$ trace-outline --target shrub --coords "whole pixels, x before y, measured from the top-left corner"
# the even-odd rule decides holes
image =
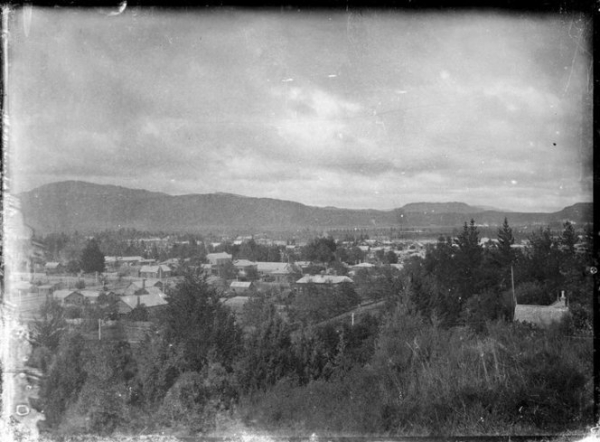
[[[139,321],[144,322],[149,320],[149,315],[148,310],[144,304],[136,306],[129,314],[128,317],[129,320],[134,321]]]
[[[520,304],[548,305],[555,301],[555,294],[545,286],[537,282],[526,282],[518,285],[515,289],[515,294],[517,298],[517,302]]]
[[[65,319],[75,319],[83,317],[83,311],[81,307],[75,306],[70,306],[66,308],[65,313],[64,315]]]
[[[87,419],[87,430],[102,433],[112,433],[118,426],[130,422],[129,413],[130,393],[129,382],[135,375],[135,366],[129,344],[125,342],[117,342],[101,341],[89,345],[85,354],[85,363],[84,368],[87,375],[85,383],[79,395],[77,406],[77,411]]]
[[[208,400],[208,396],[203,384],[203,379],[199,372],[187,372],[180,375],[175,383],[169,390],[163,400],[160,408],[158,412],[159,418],[165,425],[171,425],[177,422],[182,422],[188,425],[193,425],[197,421],[203,410],[205,404]]]
[[[288,376],[269,389],[244,398],[241,403],[242,414],[248,420],[254,419],[266,430],[296,430],[306,432],[345,432],[426,435],[468,435],[554,432],[580,428],[584,424],[592,424],[593,400],[590,387],[592,383],[591,342],[569,338],[563,326],[557,325],[548,330],[536,330],[520,324],[510,324],[500,321],[486,323],[487,334],[483,336],[466,327],[445,329],[436,324],[423,323],[408,305],[401,305],[382,325],[374,356],[366,367],[354,365],[344,370],[334,370],[330,375],[302,383],[296,377]]]
[[[235,397],[235,390],[231,377],[220,364],[211,362],[201,373],[195,372],[186,372],[181,374],[165,396],[158,411],[159,421],[165,425],[183,427],[193,432],[207,432],[215,428],[217,415],[228,411]]]
[[[378,382],[375,372],[356,367],[344,375],[335,377],[328,381],[320,380],[313,381],[304,386],[299,386],[295,377],[287,377],[280,380],[275,387],[266,392],[256,393],[241,403],[241,414],[247,420],[257,420],[260,426],[269,431],[281,430],[308,433],[314,432],[331,434],[336,433],[354,433],[371,434],[380,432],[382,422],[380,410]]]

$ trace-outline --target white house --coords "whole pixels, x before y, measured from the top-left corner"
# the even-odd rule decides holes
[[[532,305],[522,305],[518,304],[515,306],[514,321],[519,322],[527,322],[542,327],[546,327],[553,323],[559,322],[570,314],[568,307],[566,303],[566,299],[563,291],[561,297],[552,304],[548,306]]]

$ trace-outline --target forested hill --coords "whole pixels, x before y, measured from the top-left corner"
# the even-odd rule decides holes
[[[150,231],[175,231],[190,232],[212,229],[220,231],[230,229],[288,231],[309,228],[335,228],[409,226],[459,226],[468,218],[474,218],[477,223],[498,224],[507,216],[512,225],[525,224],[546,224],[567,219],[578,223],[592,220],[592,203],[580,203],[554,213],[522,213],[485,210],[462,203],[412,203],[392,211],[342,209],[330,207],[324,208],[308,206],[295,202],[264,198],[256,198],[222,193],[173,196],[167,194],[107,185],[100,185],[77,181],[66,181],[46,185],[18,195],[26,222],[39,233],[80,231],[88,232],[110,229],[127,228]]]

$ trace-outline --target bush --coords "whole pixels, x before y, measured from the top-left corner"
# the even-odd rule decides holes
[[[145,322],[149,320],[149,314],[148,310],[145,305],[142,304],[135,307],[128,315],[128,319],[132,321],[134,321]]]
[[[182,422],[188,425],[193,425],[202,413],[205,404],[208,400],[208,396],[203,384],[203,379],[199,372],[187,372],[180,375],[176,382],[169,390],[163,400],[160,408],[158,412],[160,420],[166,425],[172,425],[177,422]]]
[[[129,424],[130,418],[130,381],[135,375],[135,365],[129,343],[122,341],[113,342],[107,341],[90,343],[86,349],[84,369],[86,373],[86,379],[78,398],[76,412],[85,417],[87,423],[86,427],[88,431],[111,434],[119,425]]]
[[[240,406],[242,417],[246,420],[256,420],[260,427],[268,431],[284,431],[308,433],[316,432],[329,434],[346,433],[374,434],[381,431],[380,394],[376,374],[368,369],[356,368],[344,375],[332,378],[330,381],[320,380],[313,381],[304,386],[299,386],[295,377],[287,377],[279,381],[273,389],[263,393],[256,393],[251,397],[247,397]]]
[[[344,370],[334,370],[329,376],[310,380],[303,384],[296,376],[288,376],[269,389],[243,398],[241,405],[242,414],[246,420],[256,420],[261,427],[268,430],[375,433],[422,435],[472,435],[552,432],[579,429],[584,425],[593,423],[591,342],[569,338],[563,325],[557,325],[548,330],[537,330],[518,324],[508,324],[502,321],[487,322],[485,337],[465,327],[446,329],[422,321],[407,304],[402,305],[383,323],[374,355],[365,367],[355,364]]]
[[[593,315],[591,310],[585,306],[579,303],[570,303],[569,306],[569,310],[571,314],[572,319],[574,328],[582,332],[586,332],[591,333],[593,328]]]
[[[235,390],[231,377],[220,364],[211,362],[201,373],[195,372],[186,372],[180,375],[173,386],[169,390],[163,400],[158,412],[159,421],[165,425],[182,427],[192,432],[207,432],[213,430],[216,424],[216,419],[219,413],[227,412],[235,398]]]
[[[526,282],[518,285],[515,289],[515,295],[519,304],[548,305],[555,301],[555,294],[545,286],[537,282]]]
[[[486,323],[491,320],[497,320],[504,312],[502,295],[492,290],[489,290],[480,295],[477,294],[472,296],[466,301],[462,315],[467,326],[478,333],[482,333],[486,331]]]
[[[70,306],[66,308],[65,313],[64,315],[65,319],[73,319],[82,318],[83,316],[83,311],[81,307],[75,306]]]

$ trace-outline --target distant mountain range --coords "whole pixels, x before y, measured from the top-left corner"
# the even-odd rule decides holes
[[[488,210],[459,202],[441,203],[410,203],[401,208],[388,211],[312,207],[295,202],[274,199],[248,197],[224,193],[183,195],[177,196],[110,185],[101,185],[77,181],[66,181],[49,184],[18,195],[25,221],[39,233],[60,232],[91,232],[109,229],[130,228],[147,231],[188,232],[236,230],[252,232],[269,231],[290,231],[309,228],[401,227],[458,227],[473,217],[478,224],[500,225],[507,216],[511,225],[536,224],[545,225],[566,220],[578,223],[592,222],[592,203],[578,203],[555,213],[528,213]]]

